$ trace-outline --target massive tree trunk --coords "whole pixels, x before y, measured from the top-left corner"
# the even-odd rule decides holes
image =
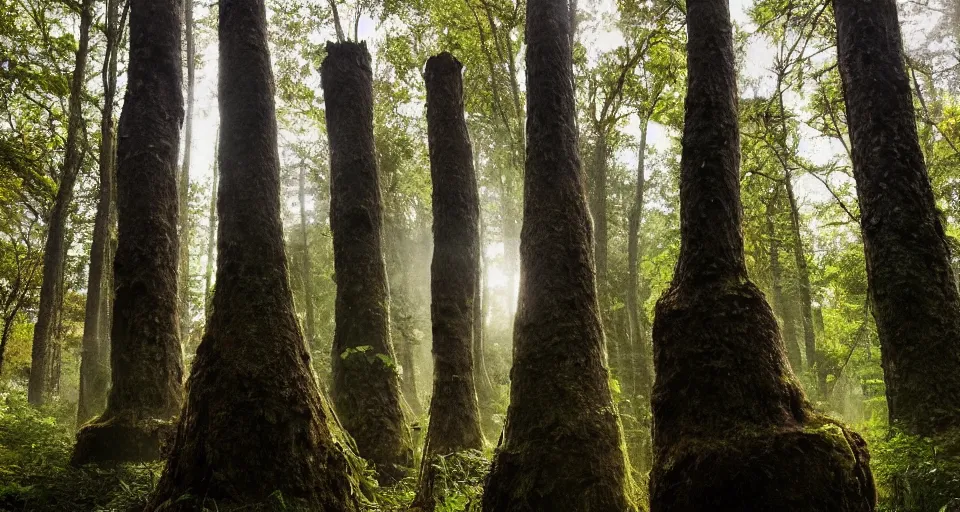
[[[350,487],[355,478],[349,444],[319,388],[310,364],[310,356],[295,314],[282,231],[277,127],[264,0],[225,0],[220,2],[219,21],[220,60],[219,103],[221,116],[219,226],[217,278],[212,313],[188,380],[188,396],[171,454],[148,510],[191,511],[200,509],[202,501],[213,500],[220,509],[261,503],[280,492],[288,509],[355,512],[358,508],[356,490]],[[194,499],[179,499],[189,493]]]
[[[118,244],[114,262],[116,298],[113,315],[111,360],[112,384],[104,414],[79,431],[73,459],[74,463],[153,460],[159,458],[161,439],[168,430],[169,422],[179,411],[182,396],[183,362],[178,330],[177,286],[178,241],[177,166],[180,126],[183,116],[182,80],[180,55],[181,13],[179,0],[133,0],[131,4],[129,78],[119,129],[117,154],[118,222]]]
[[[747,279],[742,232],[742,210],[739,187],[739,144],[735,58],[728,0],[688,0],[688,81],[681,167],[681,251],[671,288],[659,299],[653,333],[656,374],[653,403],[655,461],[650,486],[652,512],[688,512],[714,510],[873,511],[876,497],[865,444],[857,434],[812,410],[791,370],[775,318],[762,293]]]
[[[801,351],[796,331],[796,327],[792,307],[786,302],[783,291],[783,274],[780,262],[780,241],[776,228],[777,203],[779,199],[779,193],[775,193],[770,199],[766,207],[766,224],[769,241],[769,262],[770,266],[773,309],[781,318],[783,338],[789,361],[794,372],[800,372],[803,368]]]
[[[46,401],[58,384],[51,379],[52,369],[58,365],[59,343],[55,335],[63,303],[63,285],[64,269],[68,246],[66,239],[67,225],[76,181],[82,164],[84,131],[83,127],[82,108],[86,68],[89,46],[89,34],[93,16],[93,0],[83,0],[80,6],[79,42],[70,89],[68,122],[64,161],[61,171],[57,194],[49,218],[45,245],[39,306],[33,336],[28,393],[29,403],[39,405]]]
[[[431,309],[433,344],[434,380],[419,491],[414,505],[432,511],[435,506],[435,458],[470,449],[480,450],[484,444],[474,377],[473,340],[476,319],[474,304],[479,283],[479,195],[471,145],[464,114],[462,64],[446,51],[427,60],[424,75],[427,97],[427,118],[431,168],[434,250],[431,268]]]
[[[102,345],[100,323],[106,320],[102,315],[104,294],[110,292],[105,288],[104,269],[113,263],[107,259],[109,252],[112,202],[114,185],[115,141],[113,116],[117,77],[117,62],[120,30],[119,23],[119,0],[107,0],[105,57],[101,74],[104,90],[99,161],[100,178],[97,209],[91,247],[82,345],[77,420],[81,425],[105,409],[109,380],[109,364],[108,353],[101,351]]]
[[[515,325],[511,396],[504,433],[485,486],[482,507],[485,512],[544,510],[634,511],[621,429],[611,396],[595,282],[592,231],[584,190],[578,152],[573,89],[569,10],[566,0],[527,0],[527,42],[528,138],[524,188],[524,212],[521,236],[521,274],[520,297]]]
[[[839,61],[847,107],[855,177],[862,215],[861,225],[866,257],[868,282],[872,293],[873,309],[879,335],[890,422],[912,434],[930,436],[956,429],[960,422],[960,300],[950,264],[950,252],[919,145],[910,86],[904,66],[896,3],[892,0],[873,2],[835,0]]]
[[[308,222],[305,203],[306,197],[306,165],[301,164],[298,179],[298,191],[300,222],[301,250],[301,278],[303,287],[305,316],[304,326],[306,339],[309,347],[315,342],[315,318],[312,291],[312,274],[310,256],[308,230]]]
[[[179,294],[180,316],[179,324],[181,340],[185,346],[189,345],[191,334],[191,293],[190,260],[191,225],[190,212],[190,172],[192,148],[195,95],[195,44],[193,30],[194,23],[193,14],[193,0],[184,0],[184,20],[186,47],[187,93],[183,159],[180,173],[178,190],[180,214],[179,219],[179,236],[180,242],[179,265]]]
[[[346,429],[356,441],[360,454],[375,464],[384,482],[402,477],[402,468],[413,465],[409,434],[401,407],[399,383],[389,329],[389,294],[382,245],[382,203],[373,137],[372,69],[365,43],[329,43],[321,72],[324,92],[331,159],[331,221],[337,289],[336,304],[336,322],[332,358],[333,381],[332,396],[338,414]]]

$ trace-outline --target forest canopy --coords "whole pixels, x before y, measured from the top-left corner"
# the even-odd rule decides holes
[[[0,0],[0,511],[102,511],[284,510],[441,512],[786,510],[960,512],[960,6],[946,0],[389,0]]]

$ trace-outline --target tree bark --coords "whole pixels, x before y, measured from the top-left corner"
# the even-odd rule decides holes
[[[178,414],[182,398],[183,363],[178,330],[177,286],[178,241],[176,230],[178,215],[177,192],[177,165],[180,126],[183,116],[182,80],[180,55],[181,13],[179,0],[152,1],[133,0],[131,4],[129,80],[118,130],[117,175],[118,244],[114,261],[115,299],[112,323],[111,348],[112,384],[105,412],[78,433],[73,463],[153,460],[159,458],[161,439],[170,431],[170,421]]]
[[[797,337],[795,321],[793,315],[793,310],[786,302],[783,292],[783,284],[782,267],[780,263],[780,241],[776,228],[776,218],[777,212],[776,205],[780,195],[776,192],[769,200],[766,209],[766,224],[769,241],[769,262],[770,266],[773,309],[779,316],[781,320],[783,338],[787,351],[788,359],[794,372],[800,372],[803,368],[801,350]]]
[[[117,61],[119,45],[119,0],[107,0],[106,24],[105,28],[106,42],[105,57],[101,74],[104,90],[99,157],[100,178],[97,209],[94,224],[93,239],[91,245],[80,372],[77,422],[81,425],[103,411],[105,407],[109,381],[109,370],[108,353],[101,351],[102,344],[100,323],[106,320],[102,315],[104,295],[106,291],[104,269],[113,262],[107,259],[109,252],[112,202],[114,185],[115,140],[113,115],[117,76]]]
[[[480,450],[484,445],[474,374],[475,301],[479,283],[480,212],[478,188],[471,145],[464,113],[462,64],[449,53],[444,52],[427,60],[424,73],[427,98],[427,118],[431,168],[434,248],[431,270],[431,309],[433,344],[434,380],[419,488],[414,504],[424,510],[434,510],[437,498],[434,487],[436,458],[471,449]]]
[[[524,180],[524,212],[521,239],[520,301],[515,322],[511,396],[504,432],[485,486],[481,508],[486,512],[545,510],[589,510],[597,512],[635,510],[619,421],[612,400],[596,289],[592,229],[582,180],[575,124],[569,9],[566,0],[528,0],[527,5],[527,88],[528,94],[526,164]]]
[[[955,430],[960,422],[960,300],[950,264],[950,252],[919,144],[912,96],[905,68],[896,3],[892,0],[873,2],[834,0],[838,37],[839,67],[843,81],[853,155],[853,165],[862,216],[862,228],[868,276],[880,344],[890,422],[912,434],[930,436]]]
[[[331,159],[331,221],[337,289],[336,304],[336,321],[332,359],[333,380],[332,395],[337,412],[346,429],[356,441],[360,454],[376,465],[382,481],[387,482],[402,477],[402,468],[412,466],[410,438],[401,407],[399,383],[389,329],[389,294],[382,245],[382,203],[373,137],[372,71],[366,44],[347,43],[329,43],[321,71],[324,92]]]
[[[79,42],[71,84],[66,145],[64,160],[57,192],[48,220],[47,236],[45,246],[39,306],[34,330],[28,391],[29,402],[34,405],[45,403],[58,384],[49,379],[56,364],[55,356],[59,351],[55,333],[63,305],[63,278],[68,246],[66,239],[67,226],[76,180],[82,165],[83,149],[83,130],[82,105],[89,45],[89,34],[93,16],[93,0],[83,0],[80,6]]]
[[[306,166],[301,164],[298,179],[298,191],[300,222],[301,248],[301,277],[303,284],[305,317],[304,326],[306,339],[309,347],[315,342],[315,316],[312,292],[312,275],[307,224],[308,222],[305,203],[306,197]]]
[[[187,83],[186,117],[184,127],[184,140],[183,159],[178,183],[179,209],[179,236],[180,242],[179,265],[179,296],[180,314],[179,325],[181,340],[185,346],[190,345],[192,318],[191,303],[190,252],[191,233],[190,204],[190,172],[192,149],[195,94],[195,44],[193,30],[194,23],[193,14],[193,0],[184,0],[184,26],[185,30]]]
[[[865,443],[857,434],[813,410],[791,370],[775,317],[761,292],[747,278],[742,231],[742,211],[739,186],[739,141],[735,58],[728,0],[687,0],[687,90],[681,169],[681,250],[673,282],[658,302],[653,334],[656,377],[653,394],[654,460],[650,486],[651,512],[679,512],[713,510],[873,511],[876,499]]]
[[[221,0],[219,14],[220,74],[219,78],[220,144],[220,175],[218,261],[212,313],[192,367],[187,398],[170,458],[147,510],[190,511],[201,509],[202,501],[213,500],[220,509],[259,504],[280,492],[288,509],[354,512],[358,510],[353,459],[349,439],[343,434],[318,385],[310,364],[310,355],[295,315],[281,221],[280,178],[273,80],[269,53],[266,11],[263,0]],[[194,499],[179,499],[188,492]]]

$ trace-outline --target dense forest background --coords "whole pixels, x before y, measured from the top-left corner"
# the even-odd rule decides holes
[[[326,1],[266,0],[275,92],[283,234],[295,309],[322,389],[333,387],[332,368],[350,356],[376,358],[399,375],[402,408],[417,462],[423,455],[434,370],[431,348],[431,262],[434,223],[423,63],[441,51],[450,51],[463,65],[463,94],[479,196],[480,267],[472,359],[484,444],[440,464],[441,510],[471,510],[478,505],[483,479],[507,414],[521,263],[520,248],[526,136],[526,3],[507,0]],[[163,469],[157,461],[102,468],[69,466],[78,427],[103,412],[109,380],[112,262],[117,243],[115,181],[116,125],[127,85],[130,6],[127,0],[0,0],[0,488],[0,510],[121,510],[144,505]],[[845,101],[837,57],[837,31],[831,3],[811,0],[732,0],[741,146],[740,180],[745,261],[750,279],[763,291],[777,316],[790,363],[812,404],[861,433],[868,442],[882,510],[936,510],[960,495],[960,461],[942,455],[932,440],[890,428],[879,341],[868,284]],[[573,84],[580,155],[594,231],[596,284],[613,394],[639,500],[644,501],[653,458],[650,397],[654,380],[652,326],[656,302],[670,286],[680,251],[680,174],[687,59],[686,4],[679,0],[572,1]],[[340,352],[334,349],[337,292],[331,213],[331,158],[321,72],[329,41],[365,41],[372,58],[373,128],[383,210],[382,228],[393,358],[362,344]],[[217,2],[187,2],[182,61],[186,110],[178,154],[179,328],[187,374],[203,336],[217,285],[218,95]],[[945,0],[898,1],[919,140],[957,273],[960,223],[960,6]],[[418,470],[408,469],[394,486],[364,476],[369,510],[403,510],[418,492]],[[942,502],[904,503],[903,482],[925,486]]]

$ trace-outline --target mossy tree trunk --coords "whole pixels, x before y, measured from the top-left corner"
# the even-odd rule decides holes
[[[430,405],[429,422],[420,477],[420,485],[415,505],[425,510],[433,510],[436,498],[434,486],[436,458],[471,449],[480,450],[484,443],[474,376],[475,304],[480,265],[479,194],[471,146],[464,113],[462,64],[449,53],[444,52],[427,60],[424,73],[426,85],[428,134],[431,168],[434,248],[431,270],[431,307],[434,371],[433,391]]]
[[[930,436],[956,429],[960,422],[960,301],[950,261],[950,252],[919,144],[911,89],[906,72],[896,4],[894,0],[867,2],[859,0],[834,0],[837,27],[839,63],[847,109],[855,177],[862,216],[861,226],[865,249],[868,279],[880,343],[890,421],[911,434]]]
[[[329,43],[321,71],[324,92],[331,161],[331,222],[337,290],[335,315],[336,319],[332,358],[332,396],[337,413],[347,431],[356,441],[360,454],[376,465],[382,482],[402,477],[402,468],[413,465],[410,438],[401,407],[399,381],[389,329],[389,294],[382,243],[382,204],[373,134],[373,100],[370,56],[364,43]]]
[[[188,395],[171,453],[148,510],[192,511],[201,509],[199,500],[213,500],[221,510],[231,506],[261,504],[279,493],[288,509],[354,512],[359,508],[350,482],[359,478],[352,468],[348,442],[321,393],[310,365],[310,356],[295,314],[282,233],[277,129],[264,0],[223,0],[219,9],[219,42],[220,180],[217,278],[212,311],[188,381]],[[187,494],[195,498],[180,501]]]
[[[812,410],[791,370],[775,318],[762,293],[747,279],[742,232],[742,210],[739,187],[739,142],[735,58],[728,0],[688,0],[688,76],[681,168],[681,250],[672,285],[657,303],[653,334],[656,377],[653,395],[654,459],[650,488],[652,512],[689,512],[709,510],[873,511],[876,497],[865,444],[857,434]]]
[[[183,114],[180,37],[181,7],[179,0],[150,1],[136,0],[131,2],[129,80],[118,132],[117,173],[118,244],[114,261],[114,274],[116,297],[112,318],[111,353],[112,384],[105,412],[79,432],[73,463],[152,460],[160,457],[160,443],[169,421],[179,412],[182,395],[183,366],[178,327],[177,281],[178,241],[177,163],[179,147],[179,132]]]
[[[482,507],[485,512],[565,510],[607,512],[635,510],[620,424],[612,400],[596,290],[592,228],[587,207],[578,151],[572,72],[569,6],[567,0],[528,0],[526,14],[528,111],[523,224],[521,234],[521,284],[514,333],[514,360],[511,375],[511,400],[502,439],[485,486]]]
[[[82,424],[99,414],[105,407],[109,381],[109,353],[101,350],[102,345],[100,323],[108,320],[102,316],[104,293],[112,293],[107,289],[104,269],[112,264],[112,259],[108,259],[110,239],[111,211],[113,207],[114,171],[116,149],[114,143],[114,105],[117,77],[117,62],[119,46],[119,0],[107,0],[105,25],[106,39],[105,57],[101,73],[104,95],[101,122],[101,139],[99,151],[99,182],[98,201],[91,246],[82,344],[77,421]]]
[[[28,401],[34,405],[41,405],[52,395],[58,386],[60,346],[55,333],[63,307],[63,283],[65,262],[69,245],[67,241],[67,227],[75,184],[82,165],[84,136],[82,111],[86,68],[89,50],[90,30],[93,18],[93,0],[84,0],[76,5],[80,9],[79,41],[71,83],[68,105],[68,123],[63,165],[61,169],[57,192],[47,222],[47,235],[44,247],[42,276],[37,317],[34,328],[28,389]]]

